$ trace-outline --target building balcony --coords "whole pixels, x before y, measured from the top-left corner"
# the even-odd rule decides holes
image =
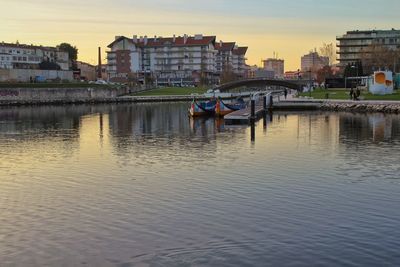
[[[367,36],[336,36],[336,40],[340,41],[353,40],[372,40],[376,38],[377,37]]]

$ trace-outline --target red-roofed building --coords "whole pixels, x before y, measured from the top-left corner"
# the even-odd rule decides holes
[[[129,38],[122,36],[117,36],[113,42],[107,47],[110,48],[107,55],[108,65],[107,70],[109,79],[122,81],[134,77],[139,81],[146,81],[145,77],[151,77],[155,80],[157,84],[190,84],[202,82],[211,83],[216,83],[226,67],[239,77],[244,77],[245,73],[245,55],[247,51],[247,47],[236,47],[234,42],[216,42],[216,36],[204,36],[199,34],[192,36],[184,35],[164,38],[155,36],[154,38],[132,36],[134,38]]]
[[[246,58],[245,56],[248,49],[248,47],[235,47],[233,51],[232,58],[232,60],[233,72],[237,74],[240,78],[244,78],[246,75],[247,68],[246,67]]]
[[[217,50],[216,63],[216,71],[219,75],[225,71],[233,71],[233,67],[232,62],[233,58],[233,51],[235,47],[235,42],[225,42],[221,41],[216,43],[215,48]]]
[[[207,36],[199,35],[191,36],[185,35],[165,38],[161,37],[148,38],[147,36],[129,38],[121,36],[117,38],[108,46],[111,50],[107,52],[108,68],[107,68],[109,79],[114,80],[128,79],[129,76],[134,75],[140,80],[144,81],[146,74],[156,79],[158,83],[182,83],[180,84],[197,82],[201,79],[207,79],[211,81],[213,73],[215,73],[215,57],[216,53],[215,48],[215,36]]]

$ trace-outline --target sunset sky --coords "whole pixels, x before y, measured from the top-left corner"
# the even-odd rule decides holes
[[[248,46],[248,64],[261,64],[261,58],[272,57],[274,51],[282,58],[286,59],[285,70],[294,70],[300,67],[300,57],[312,49],[320,47],[324,43],[335,42],[335,36],[353,29],[383,29],[400,28],[399,12],[400,8],[399,0],[323,0],[245,0],[148,0],[144,1],[126,0],[0,0],[0,5],[3,12],[0,19],[0,41],[25,43],[29,44],[56,45],[62,42],[68,42],[78,47],[80,60],[95,63],[97,56],[97,47],[101,46],[105,50],[107,45],[113,41],[115,35],[123,35],[131,37],[132,35],[165,36],[202,33],[208,35],[215,35],[224,41],[236,41],[239,45]]]

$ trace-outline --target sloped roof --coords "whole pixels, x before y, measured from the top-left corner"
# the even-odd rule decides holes
[[[235,46],[235,42],[217,42],[215,45],[215,49],[221,51],[231,51],[233,50]]]
[[[245,55],[248,49],[248,47],[238,47],[238,48],[233,50],[233,54],[238,55]]]
[[[202,36],[200,39],[192,36],[188,36],[185,44],[185,37],[180,36],[173,38],[175,37],[160,38],[162,37],[154,38],[147,38],[147,43],[144,42],[144,40],[138,40],[138,42],[134,43],[133,40],[124,36],[121,36],[108,45],[110,49],[114,44],[123,40],[127,40],[131,43],[141,47],[158,47],[170,45],[171,46],[195,46],[208,45],[211,43],[215,43],[216,36]]]

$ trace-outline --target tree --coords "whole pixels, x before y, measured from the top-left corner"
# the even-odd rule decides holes
[[[342,75],[346,78],[347,77],[357,77],[362,76],[364,75],[363,66],[361,61],[357,61],[356,63],[348,64],[346,66],[344,70],[344,75]]]
[[[372,74],[371,73],[377,70],[384,69],[391,70],[395,72],[399,70],[400,64],[400,48],[394,50],[390,49],[385,46],[381,44],[372,44],[361,51],[361,58],[362,64],[365,69],[366,73]]]
[[[334,44],[332,43],[329,44],[323,43],[323,46],[319,48],[319,53],[321,56],[328,57],[329,59],[329,65],[333,65],[336,61],[336,52]]]
[[[334,75],[332,68],[329,66],[324,66],[324,67],[318,70],[316,75],[316,79],[318,84],[322,84],[328,78],[332,78]]]
[[[72,46],[71,44],[67,43],[61,43],[58,47],[59,50],[62,51],[67,52],[71,61],[76,61],[78,57],[78,48],[77,50],[76,46]]]
[[[220,76],[220,83],[222,84],[230,82],[237,80],[237,76],[236,75],[233,71],[233,69],[230,63],[228,63],[224,65],[223,71]]]
[[[42,70],[59,70],[61,69],[59,65],[53,62],[45,61],[41,61],[43,62],[39,63],[39,68]]]
[[[73,70],[74,70],[78,69],[76,63],[78,55],[78,48],[77,50],[76,46],[72,46],[71,44],[67,43],[61,43],[58,47],[59,50],[65,52],[67,52],[69,56],[69,64],[72,69]]]

